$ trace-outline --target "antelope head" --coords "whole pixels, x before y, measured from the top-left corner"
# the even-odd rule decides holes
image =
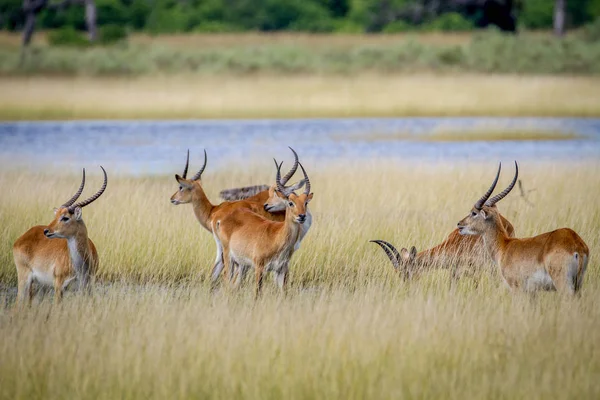
[[[277,212],[284,211],[286,208],[287,197],[282,191],[278,189],[278,185],[276,184],[269,187],[269,197],[263,206],[264,210],[268,212]],[[285,186],[287,183],[296,172],[299,165],[299,161],[297,153],[289,146],[294,155],[294,164],[288,173],[281,179],[281,183],[286,192],[294,192],[306,184],[306,179],[302,179],[296,184],[289,186]]]
[[[81,202],[75,203],[83,191],[85,183],[85,168],[83,171],[83,175],[81,184],[77,192],[65,203],[54,210],[55,218],[44,231],[44,235],[48,238],[66,238],[75,236],[77,232],[83,225],[82,214],[82,208],[90,204],[99,198],[105,190],[107,185],[107,175],[105,169],[101,166],[104,176],[104,181],[102,186],[99,191],[89,198]]]
[[[313,193],[310,192],[311,186],[310,181],[302,164],[298,163],[304,175],[305,185],[305,189],[303,193],[299,195],[296,195],[291,188],[286,188],[281,181],[281,164],[277,164],[275,159],[275,164],[277,168],[276,183],[277,187],[277,191],[283,195],[285,199],[285,203],[286,211],[289,212],[289,218],[293,218],[294,222],[302,225],[306,220],[306,212],[308,204],[313,199]]]
[[[179,185],[179,189],[172,195],[170,200],[172,204],[177,205],[190,203],[192,200],[192,191],[197,185],[201,185],[201,177],[207,165],[207,154],[205,149],[204,152],[204,162],[201,168],[192,178],[188,179],[187,175],[189,164],[189,151],[188,149],[187,154],[186,162],[182,176],[176,173],[175,178]]]
[[[507,188],[497,195],[491,198],[490,197],[496,186],[500,175],[501,167],[500,163],[497,174],[492,184],[488,190],[474,205],[470,213],[457,224],[460,235],[480,235],[489,229],[490,225],[496,223],[496,220],[499,216],[496,206],[496,203],[503,199],[514,187],[518,178],[518,165],[515,160],[515,175],[512,181]]]
[[[416,263],[417,250],[415,246],[411,247],[410,251],[403,247],[399,252],[391,243],[381,240],[371,240],[371,242],[378,244],[384,251],[392,263],[396,271],[400,272],[405,280],[409,279],[410,276],[414,269]]]

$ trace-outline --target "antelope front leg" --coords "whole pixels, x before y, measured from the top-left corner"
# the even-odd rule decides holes
[[[281,294],[285,296],[287,293],[287,288],[288,270],[288,266],[286,265],[282,267],[276,272],[275,280],[280,290]]]
[[[21,307],[27,300],[27,305],[31,306],[33,295],[33,279],[32,274],[25,271],[19,271],[18,278],[18,288],[16,306]]]
[[[59,304],[62,300],[64,290],[64,286],[65,278],[61,276],[57,276],[54,280],[54,288],[55,292],[54,301],[55,304]]]
[[[259,298],[260,294],[261,294],[264,277],[264,264],[255,264],[256,283],[255,296],[255,300]]]

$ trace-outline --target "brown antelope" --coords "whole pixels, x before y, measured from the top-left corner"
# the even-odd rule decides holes
[[[280,212],[286,208],[281,206],[277,191],[272,188],[251,198],[235,201],[226,201],[214,206],[204,192],[201,179],[207,163],[207,154],[204,150],[204,162],[202,167],[192,178],[188,179],[187,175],[189,164],[189,149],[182,177],[176,173],[175,178],[179,184],[179,189],[171,196],[171,203],[175,205],[191,203],[196,217],[202,226],[212,234],[212,221],[217,213],[222,216],[239,209],[247,209],[268,219],[278,221],[283,221],[285,217],[285,212]],[[216,236],[214,236],[217,248],[217,252],[211,276],[211,280],[215,282],[220,275],[224,265],[222,259],[222,248]],[[293,167],[282,179],[282,185],[286,184],[296,171],[298,166],[298,157],[294,150],[290,148],[294,154],[295,160]],[[285,189],[295,191],[305,183],[302,181]]]
[[[528,238],[510,238],[494,205],[505,197],[513,189],[518,177],[518,165],[515,160],[515,176],[511,184],[502,192],[490,199],[489,198],[496,186],[500,172],[499,168],[496,178],[487,192],[477,201],[469,214],[457,224],[461,235],[477,235],[482,237],[484,245],[495,264],[499,267],[500,272],[506,284],[512,289],[522,288],[526,291],[547,290],[557,290],[562,293],[576,294],[581,287],[589,259],[589,248],[578,234],[569,228],[563,228]]]
[[[265,272],[274,271],[276,275],[275,280],[280,289],[284,293],[287,280],[289,262],[294,252],[301,230],[301,225],[306,222],[306,208],[313,195],[310,191],[311,187],[310,182],[302,165],[300,165],[306,180],[304,192],[299,196],[281,184],[281,165],[275,162],[277,169],[276,182],[278,191],[287,198],[285,218],[283,222],[269,220],[247,209],[239,209],[214,221],[214,231],[223,246],[224,261],[226,270],[231,270],[230,263],[234,262],[240,266],[237,273],[241,275],[246,267],[254,267],[256,278],[256,298],[260,294]]]
[[[453,272],[453,278],[457,277],[457,266],[464,265],[475,267],[482,261],[485,249],[482,237],[460,235],[458,228],[450,233],[446,239],[440,244],[432,248],[417,253],[417,249],[413,245],[410,251],[403,247],[399,252],[391,243],[381,240],[373,240],[369,241],[379,245],[385,252],[396,270],[400,272],[405,280],[417,275],[422,271],[432,268],[451,268]],[[504,217],[498,212],[501,223],[510,237],[514,237],[514,226]],[[487,205],[495,208],[496,205]]]
[[[18,276],[18,300],[20,304],[28,296],[28,304],[31,304],[33,293],[33,283],[54,286],[56,303],[62,299],[63,291],[74,279],[78,280],[80,288],[89,289],[90,281],[94,276],[99,264],[98,255],[94,244],[88,237],[87,229],[82,217],[82,208],[99,198],[106,188],[107,184],[107,178],[106,171],[101,166],[104,176],[104,183],[98,192],[91,197],[81,202],[75,203],[81,194],[85,184],[85,169],[80,187],[73,197],[61,206],[55,209],[55,219],[47,226],[35,226],[18,238],[13,247],[13,254]]]

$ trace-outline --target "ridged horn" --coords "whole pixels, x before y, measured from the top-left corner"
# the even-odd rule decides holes
[[[187,151],[187,155],[185,167],[182,176],[182,178],[185,179],[187,178],[188,169],[189,165],[189,148]]]
[[[499,166],[497,174],[492,184],[486,193],[475,203],[474,208],[478,210],[480,210],[493,192],[497,184],[500,175],[501,169],[501,163],[499,163]]]
[[[302,164],[300,162],[299,165],[302,171],[304,176],[305,186],[304,194],[309,195],[311,191],[311,186],[310,181],[304,168]]]
[[[486,201],[485,205],[490,207],[494,205],[508,195],[514,187],[518,179],[518,164],[516,160],[515,162],[515,175],[512,181],[507,188],[497,195]]]
[[[204,161],[203,165],[199,171],[190,179],[193,181],[195,181],[201,178],[201,176],[205,169],[207,164],[207,154],[205,149],[204,152]]]
[[[400,255],[396,248],[392,245],[389,243],[382,240],[370,240],[370,242],[378,244],[384,251],[392,263],[394,267],[394,269],[399,269],[400,265],[399,261],[400,259]]]
[[[297,170],[299,163],[299,159],[297,154],[296,151],[292,148],[288,146],[291,151],[293,152],[294,156],[294,163],[292,167],[288,173],[282,178],[282,185],[286,185],[289,180],[294,175]]]
[[[69,207],[79,198],[83,191],[85,183],[85,168],[83,168],[82,179],[80,186],[76,193],[66,202],[60,207],[63,208]]]
[[[102,186],[97,193],[92,196],[89,198],[83,201],[70,206],[69,209],[70,212],[73,212],[74,209],[78,207],[82,208],[88,205],[100,197],[105,190],[107,186],[107,174],[105,170],[102,166],[99,167],[103,170],[104,177],[104,181]]]

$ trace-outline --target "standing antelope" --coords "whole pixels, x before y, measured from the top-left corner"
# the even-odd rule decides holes
[[[223,216],[239,209],[247,209],[268,219],[278,221],[283,221],[285,217],[285,205],[281,205],[285,201],[279,200],[280,196],[273,187],[250,198],[236,201],[226,201],[216,205],[212,204],[203,190],[201,178],[207,163],[207,155],[205,150],[203,167],[190,179],[186,179],[189,165],[189,149],[182,177],[176,174],[175,178],[179,184],[179,189],[171,196],[171,203],[175,205],[191,203],[196,217],[202,226],[212,234],[212,222],[216,214]],[[211,280],[215,282],[221,273],[224,265],[222,259],[222,247],[217,237],[213,234],[217,248],[217,252],[211,276]],[[298,166],[298,158],[296,152],[290,148],[294,154],[295,160],[293,167],[281,180],[283,188],[296,171]],[[285,189],[293,191],[299,189],[305,182],[301,181]]]
[[[255,297],[259,296],[262,286],[264,274],[268,271],[274,271],[276,275],[275,279],[281,291],[284,292],[288,274],[288,267],[290,259],[294,253],[301,230],[301,225],[306,222],[306,208],[313,195],[310,191],[311,187],[310,182],[302,165],[300,165],[305,177],[305,190],[301,195],[297,195],[281,183],[281,165],[275,162],[277,169],[276,182],[278,191],[284,195],[287,200],[285,218],[283,222],[271,221],[246,209],[238,209],[231,213],[215,220],[214,231],[223,246],[224,261],[226,270],[230,270],[229,264],[234,262],[240,266],[238,275],[247,267],[255,267],[256,283]]]
[[[488,191],[476,202],[469,215],[457,223],[461,235],[480,235],[489,254],[498,267],[505,282],[512,289],[522,288],[526,291],[545,290],[557,290],[562,293],[576,294],[581,287],[589,259],[589,248],[576,232],[568,228],[563,228],[528,238],[510,238],[494,205],[501,200],[513,189],[518,177],[518,165],[515,160],[516,173],[511,185],[499,194],[488,200],[496,185],[500,174],[501,164],[494,181]]]
[[[85,169],[80,187],[73,197],[61,206],[55,209],[55,219],[47,226],[35,226],[17,239],[13,246],[13,254],[18,276],[18,300],[20,304],[28,295],[28,304],[31,304],[34,282],[44,285],[54,286],[55,294],[55,302],[60,302],[64,290],[74,279],[78,280],[80,288],[88,289],[96,271],[99,263],[97,251],[93,243],[88,237],[87,229],[82,218],[82,208],[99,198],[106,188],[107,184],[107,178],[106,171],[101,166],[104,176],[104,183],[98,192],[91,197],[79,203],[75,203],[83,191],[85,183]],[[56,240],[58,238],[67,240]]]
[[[454,229],[442,243],[432,248],[418,252],[414,245],[409,252],[405,247],[399,251],[389,242],[382,240],[373,240],[369,241],[379,245],[384,251],[392,263],[395,269],[400,272],[405,280],[417,275],[422,271],[431,268],[451,268],[453,271],[453,278],[456,278],[457,269],[459,265],[477,266],[482,260],[483,252],[485,248],[481,237],[469,236],[465,236],[460,234],[458,229]],[[514,237],[514,228],[508,220],[499,214],[501,222],[510,237]]]

